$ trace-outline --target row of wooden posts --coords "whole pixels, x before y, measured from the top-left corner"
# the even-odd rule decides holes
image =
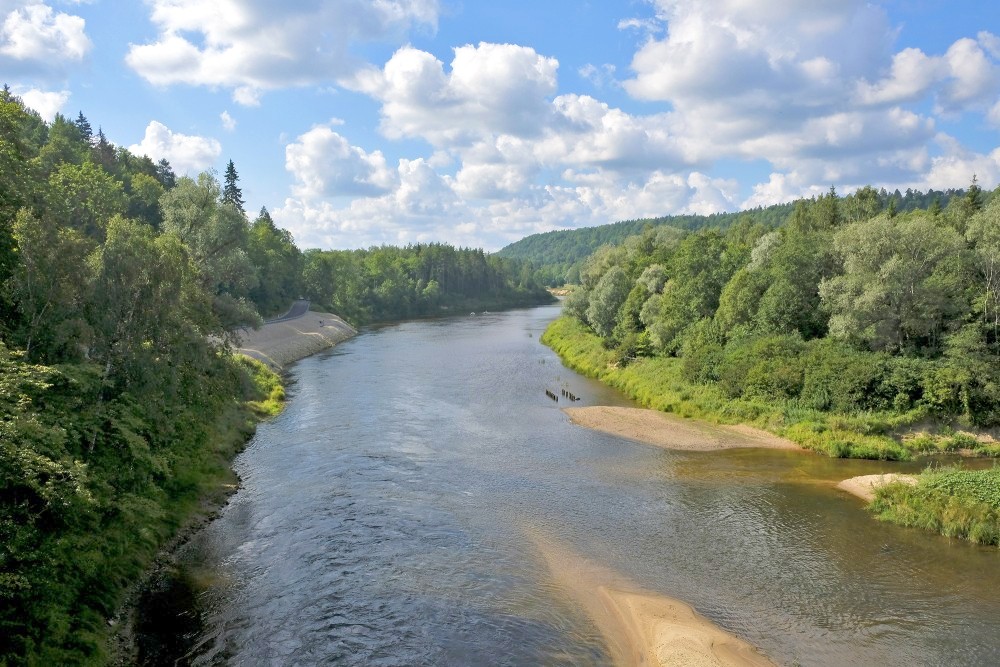
[[[572,401],[577,401],[582,400],[572,393],[565,389],[562,389],[561,392],[562,396]],[[545,391],[546,396],[553,400],[557,402],[559,401],[559,396],[547,389]]]

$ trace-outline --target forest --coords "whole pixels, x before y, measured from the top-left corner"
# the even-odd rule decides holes
[[[984,192],[973,178],[972,185],[942,208],[936,198],[926,210],[900,211],[870,187],[841,198],[832,190],[822,197],[797,202],[787,222],[774,229],[746,217],[724,231],[710,228],[688,233],[671,227],[650,228],[616,246],[604,246],[588,258],[580,270],[580,283],[565,300],[565,316],[550,327],[544,339],[573,367],[617,386],[651,407],[717,421],[755,423],[830,456],[905,460],[921,454],[961,450],[998,457],[1000,449],[987,434],[1000,420],[1000,194]],[[970,496],[969,524],[952,532],[993,544],[1000,540],[1000,495],[995,493],[998,468]],[[884,512],[914,524],[935,522],[898,509]]]
[[[602,246],[622,244],[627,238],[640,234],[647,230],[664,226],[689,231],[708,229],[726,230],[736,224],[755,224],[771,230],[785,224],[795,209],[795,203],[785,203],[728,213],[719,213],[708,215],[677,215],[624,221],[591,227],[554,231],[528,236],[505,247],[496,254],[501,257],[525,260],[536,267],[535,277],[538,282],[554,287],[579,283],[581,268],[589,256]],[[922,209],[944,208],[953,198],[965,196],[965,190],[958,189],[918,191],[908,188],[904,193],[897,189],[892,193],[883,188],[866,190],[863,199],[854,198],[844,203],[848,205],[876,206],[880,209],[899,213]]]
[[[258,418],[274,411],[283,394],[277,378],[256,363],[231,353],[235,331],[285,309],[301,295],[359,324],[474,309],[547,303],[552,297],[534,284],[530,264],[437,244],[340,252],[301,251],[288,232],[277,227],[266,209],[248,220],[235,166],[230,160],[222,183],[210,172],[191,178],[176,175],[167,161],[156,162],[114,145],[81,114],[74,120],[58,115],[48,124],[5,87],[0,94],[0,651],[0,664],[103,664],[108,658],[108,633],[129,586],[138,580],[160,548],[210,498],[235,482],[228,463],[250,435]]]

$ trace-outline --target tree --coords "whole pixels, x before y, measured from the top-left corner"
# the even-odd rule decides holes
[[[20,317],[14,338],[24,349],[30,360],[51,363],[61,362],[79,356],[77,345],[83,337],[86,325],[81,317],[88,287],[85,259],[93,244],[77,230],[43,222],[23,208],[18,214],[14,226],[14,234],[17,244],[17,264],[7,285]]]
[[[89,160],[81,165],[66,163],[58,166],[50,176],[44,199],[48,215],[61,224],[68,225],[94,238],[101,238],[106,223],[113,215],[126,213],[127,201],[122,184]]]
[[[231,205],[242,214],[245,215],[244,202],[241,190],[238,185],[239,177],[236,171],[233,161],[229,159],[224,178],[224,186],[222,194],[222,203]]]
[[[289,302],[297,297],[301,291],[302,254],[295,245],[291,235],[287,230],[277,228],[266,208],[262,208],[260,214],[251,226],[249,236],[248,254],[257,272],[258,282],[256,286],[250,290],[250,297],[261,313],[269,314],[278,312],[288,306]]]
[[[848,225],[834,236],[834,246],[843,258],[844,274],[822,282],[820,292],[824,306],[830,311],[830,334],[837,338],[864,342],[874,350],[903,351],[928,348],[933,352],[939,348],[941,336],[953,319],[967,308],[961,297],[964,287],[962,269],[965,241],[954,229],[938,222],[924,211],[893,217],[883,215],[871,221]]]
[[[247,297],[257,282],[256,271],[247,253],[249,229],[244,216],[231,206],[220,204],[218,181],[210,173],[201,173],[197,182],[187,177],[180,178],[176,186],[164,194],[160,202],[164,218],[162,229],[178,238],[187,246],[206,292],[214,296],[213,309],[217,319],[215,332],[225,335],[235,327],[259,323],[259,317]]]
[[[611,336],[617,321],[619,311],[629,295],[631,284],[625,271],[619,266],[613,266],[598,282],[591,293],[586,314],[588,323],[599,336],[606,338]]]
[[[167,160],[164,158],[158,161],[156,165],[156,178],[163,187],[168,190],[173,188],[176,184],[176,176],[171,166]]]
[[[82,111],[80,111],[76,120],[75,124],[83,140],[90,144],[93,135],[90,123],[84,115]]]

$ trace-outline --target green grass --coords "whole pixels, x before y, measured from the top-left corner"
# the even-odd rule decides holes
[[[281,382],[281,378],[263,363],[255,359],[241,355],[235,355],[235,363],[245,371],[252,384],[248,388],[249,394],[252,398],[248,399],[247,405],[259,418],[266,418],[276,416],[284,409],[285,391]]]
[[[878,519],[909,527],[916,527],[937,532],[946,536],[986,545],[1000,545],[1000,467],[995,466],[990,470],[965,471],[959,467],[930,468],[919,477],[916,486],[899,483],[888,485],[878,490],[870,508]]]
[[[920,451],[889,435],[894,430],[919,421],[924,416],[917,412],[901,414],[875,413],[848,415],[825,412],[803,406],[794,401],[771,402],[755,398],[728,398],[714,385],[693,384],[683,379],[680,359],[668,357],[640,358],[624,368],[615,365],[615,353],[604,348],[599,338],[574,319],[565,316],[553,321],[540,340],[553,349],[568,367],[616,388],[646,407],[711,422],[728,424],[743,423],[752,424],[787,438],[805,447],[832,457],[890,460],[908,460]]]

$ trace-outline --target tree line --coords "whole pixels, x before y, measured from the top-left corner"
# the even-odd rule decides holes
[[[566,299],[566,312],[596,333],[622,367],[642,358],[672,358],[684,382],[712,387],[725,398],[784,405],[785,417],[809,419],[814,412],[905,415],[893,424],[914,423],[929,415],[950,423],[989,428],[1000,421],[1000,195],[984,192],[975,180],[960,196],[953,191],[944,207],[936,194],[926,209],[905,210],[870,186],[843,198],[833,190],[821,197],[796,203],[786,223],[776,228],[745,217],[726,230],[710,229],[688,232],[668,227],[651,228],[615,246],[603,246],[581,266],[579,286]]]
[[[106,658],[108,623],[128,587],[206,492],[229,480],[228,460],[253,429],[249,406],[274,392],[274,379],[253,363],[230,354],[235,332],[285,308],[302,295],[359,323],[439,313],[460,307],[537,303],[549,298],[520,261],[497,259],[480,251],[435,244],[348,252],[300,251],[289,233],[277,227],[266,209],[249,221],[234,163],[228,163],[222,183],[211,172],[192,178],[176,175],[167,161],[156,162],[114,145],[81,112],[74,121],[59,114],[48,124],[5,87],[0,92],[0,664],[101,664]]]
[[[676,215],[623,221],[586,228],[553,231],[531,235],[509,245],[496,253],[501,257],[521,259],[532,263],[535,268],[535,277],[538,282],[554,287],[579,283],[581,269],[587,258],[601,247],[607,245],[619,245],[632,236],[638,235],[649,229],[665,226],[688,231],[711,228],[724,231],[737,224],[758,224],[773,230],[785,224],[793,213],[797,204],[793,202],[732,212],[707,215]],[[884,188],[876,190],[869,186],[861,190],[844,204],[850,207],[843,215],[853,219],[860,211],[883,210],[899,213],[920,209],[939,210],[955,198],[965,197],[966,192],[960,189],[918,191],[908,188],[904,193],[897,189],[890,193]]]

